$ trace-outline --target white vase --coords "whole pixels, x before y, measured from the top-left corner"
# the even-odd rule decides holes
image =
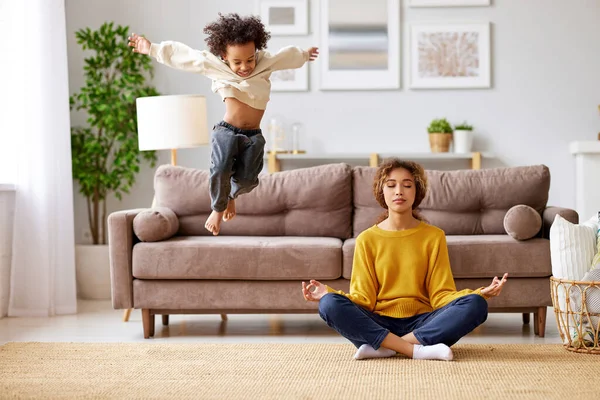
[[[110,267],[108,245],[76,245],[76,280],[78,297],[83,299],[98,300],[111,300],[111,295]]]
[[[467,130],[455,130],[453,135],[454,153],[470,153],[472,150],[473,135],[473,131]]]

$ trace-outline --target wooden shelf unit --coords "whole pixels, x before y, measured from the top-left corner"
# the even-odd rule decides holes
[[[333,162],[362,161],[368,161],[370,167],[377,167],[381,160],[391,157],[396,157],[409,160],[418,161],[464,160],[469,160],[471,169],[481,169],[483,153],[479,152],[465,153],[392,153],[372,153],[368,154],[362,153],[346,153],[296,154],[267,152],[265,157],[267,160],[268,172],[272,173],[281,171],[281,160],[288,160],[326,161]]]

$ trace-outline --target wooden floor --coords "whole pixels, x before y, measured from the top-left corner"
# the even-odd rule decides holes
[[[322,321],[317,314],[299,315],[242,315],[230,314],[227,321],[222,322],[219,315],[170,315],[169,326],[163,326],[160,317],[156,318],[155,333],[154,339],[143,339],[141,310],[133,310],[129,322],[122,322],[123,310],[113,310],[110,301],[91,301],[79,300],[78,305],[79,314],[46,318],[0,318],[0,344],[13,341],[74,342],[200,342],[223,343],[275,342],[280,343],[345,343],[346,341]],[[552,308],[548,308],[545,338],[534,336],[532,322],[528,325],[523,325],[521,314],[509,314],[491,313],[485,323],[460,341],[460,343],[561,343]]]

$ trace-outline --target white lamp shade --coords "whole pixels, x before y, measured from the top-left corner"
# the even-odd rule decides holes
[[[198,95],[167,95],[161,96],[140,97],[136,99],[139,151],[187,148],[209,144],[209,133],[207,123],[206,97]]]

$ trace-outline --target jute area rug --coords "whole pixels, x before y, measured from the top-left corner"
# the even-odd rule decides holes
[[[349,344],[189,344],[138,343],[118,344],[89,343],[9,343],[0,347],[0,398],[70,399],[91,398],[248,399],[459,399],[586,399],[597,398],[600,373],[600,356],[571,353],[559,345],[457,345],[453,347],[456,361],[417,361],[398,356],[390,359],[356,361],[352,357],[355,348]]]

